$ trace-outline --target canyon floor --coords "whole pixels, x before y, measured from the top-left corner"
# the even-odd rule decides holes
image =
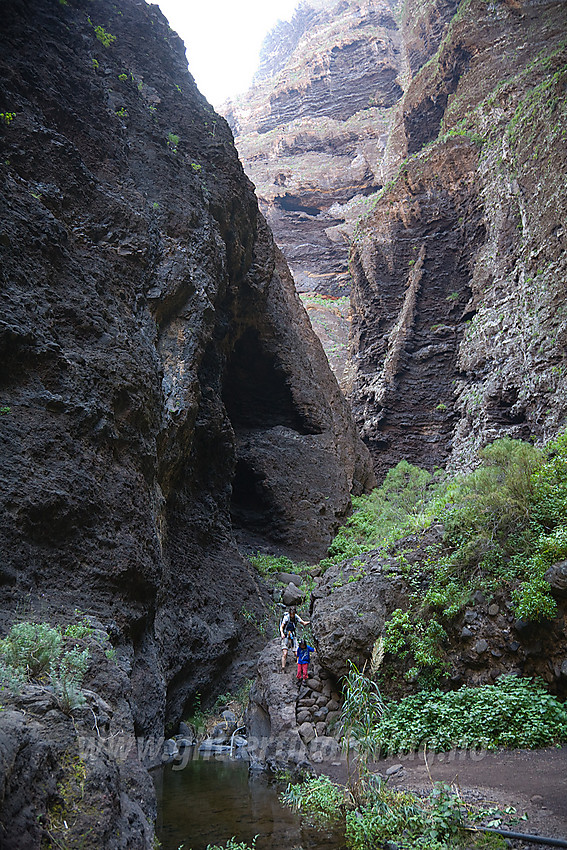
[[[460,754],[444,753],[429,754],[425,763],[422,753],[408,756],[394,756],[371,764],[371,770],[385,776],[388,769],[400,764],[403,768],[388,778],[388,784],[397,788],[411,790],[418,793],[427,793],[434,782],[448,782],[457,787],[465,803],[483,807],[493,806],[504,810],[508,807],[515,807],[518,817],[527,814],[527,818],[505,828],[522,833],[567,839],[567,746],[537,750],[517,750]],[[320,766],[320,770],[340,782],[346,782],[346,764],[335,764]],[[536,848],[542,844],[514,842],[514,846]]]

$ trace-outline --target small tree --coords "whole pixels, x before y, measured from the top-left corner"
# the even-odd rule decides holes
[[[378,725],[384,711],[384,704],[377,684],[349,660],[347,673],[344,678],[344,698],[340,721],[343,738],[343,748],[346,752],[347,764],[348,787],[357,804],[361,803],[364,781],[368,771],[367,765],[369,758],[374,757],[380,748]],[[357,756],[351,764],[351,752],[354,748]]]

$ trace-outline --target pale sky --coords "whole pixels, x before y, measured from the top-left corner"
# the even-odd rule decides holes
[[[184,41],[187,49],[189,69],[202,93],[217,108],[227,98],[246,91],[257,68],[259,51],[264,37],[279,20],[290,20],[300,0],[157,0],[157,4],[168,20],[170,25]]]

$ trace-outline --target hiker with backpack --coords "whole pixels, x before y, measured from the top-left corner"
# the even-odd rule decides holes
[[[297,613],[295,607],[291,607],[289,611],[284,614],[280,623],[280,633],[282,641],[282,659],[281,666],[282,672],[285,670],[288,651],[291,647],[296,654],[298,646],[297,633],[297,624],[308,625],[309,621],[302,620]]]

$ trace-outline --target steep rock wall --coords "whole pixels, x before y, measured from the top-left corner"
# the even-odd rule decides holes
[[[403,37],[413,76],[394,119],[385,162],[392,178],[358,228],[352,251],[353,295],[354,409],[380,476],[402,457],[430,468],[447,462],[465,469],[475,462],[476,448],[503,434],[523,438],[552,436],[565,422],[565,316],[566,244],[563,223],[565,215],[565,111],[567,6],[557,2],[480,2],[466,0],[460,3],[406,4]],[[402,342],[399,333],[415,261],[423,249],[424,257],[412,321],[406,324]],[[392,369],[392,351],[397,345],[396,368]]]
[[[565,273],[564,209],[565,113],[565,3],[522,0],[435,0],[403,4],[319,2],[301,5],[291,22],[280,24],[266,40],[255,86],[225,109],[248,173],[257,187],[261,201],[332,364],[350,398],[379,476],[402,457],[427,465],[471,466],[478,447],[500,435],[543,438],[553,435],[565,420],[563,300]],[[308,297],[314,291],[334,298],[349,291],[346,255],[348,240],[353,242],[350,264],[353,292],[350,360],[343,345],[350,319],[344,306]],[[421,249],[425,251],[411,322],[407,313],[406,289]],[[345,61],[339,84],[331,74],[334,53]]]
[[[161,733],[164,723],[175,723],[194,696],[229,687],[238,679],[238,650],[246,645],[248,657],[260,638],[249,620],[263,617],[263,592],[236,544],[235,529],[242,547],[269,547],[308,559],[323,554],[354,493],[373,482],[369,459],[296,294],[237,157],[228,126],[199,94],[187,70],[183,46],[156,7],[125,1],[119,8],[104,0],[24,4],[10,0],[1,9],[0,147],[3,178],[0,235],[2,290],[1,350],[2,548],[0,615],[3,629],[17,616],[62,620],[77,607],[108,624],[118,650],[129,660],[135,733]]]

